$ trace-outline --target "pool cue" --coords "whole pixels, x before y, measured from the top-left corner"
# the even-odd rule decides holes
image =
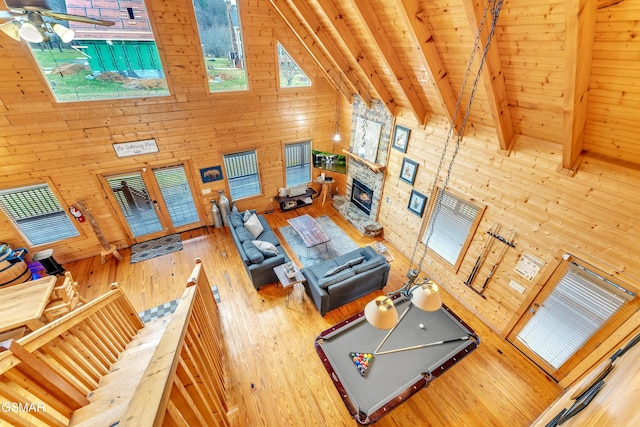
[[[378,354],[378,351],[386,341],[391,334],[396,328],[397,327],[413,305],[414,304],[410,303],[409,304],[396,323],[393,327],[394,328],[390,329],[376,349],[373,354],[376,355]]]
[[[392,350],[390,350],[378,353],[375,353],[375,355],[380,355],[393,353],[410,350],[445,344],[447,343],[466,340],[470,340],[470,336],[465,336],[463,337],[457,338],[430,343],[413,346]]]
[[[493,242],[493,236],[497,235],[500,228],[500,224],[495,223],[491,230],[490,229],[487,233],[489,236],[485,242],[483,247],[468,278],[464,283],[470,287],[476,276],[490,249]]]
[[[506,240],[498,239],[505,243],[498,257],[492,266],[486,279],[479,292],[480,295],[484,297],[483,293],[485,289],[492,277],[499,264],[505,255],[508,248],[513,246],[513,241],[516,233],[514,229],[511,229],[510,233]]]

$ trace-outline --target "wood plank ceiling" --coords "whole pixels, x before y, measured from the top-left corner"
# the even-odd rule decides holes
[[[357,94],[367,102],[372,96],[381,100],[393,115],[400,108],[409,110],[419,125],[424,125],[431,114],[442,115],[452,121],[458,96],[476,36],[481,47],[486,43],[491,25],[492,12],[490,7],[483,30],[477,34],[486,4],[481,0],[270,0],[272,5],[337,87],[339,79],[342,83],[341,88],[347,97]],[[626,21],[616,9],[618,4],[629,0],[504,0],[491,0],[493,9],[502,4],[493,39],[469,116],[469,122],[491,126],[496,130],[499,151],[509,154],[515,133],[558,144],[563,154],[559,169],[571,173],[585,147],[585,134],[589,124],[589,91],[598,85],[599,75],[592,75],[592,58],[603,56],[593,51],[597,40],[608,38],[608,29],[617,22],[622,33],[638,30],[638,21]],[[475,76],[481,52],[477,52],[455,122],[458,131],[469,99],[469,89]],[[640,65],[637,56],[638,43],[614,47],[620,63]],[[604,97],[612,98],[625,95],[618,87]],[[640,117],[637,88],[632,109]],[[596,112],[591,127],[600,121],[611,122]]]

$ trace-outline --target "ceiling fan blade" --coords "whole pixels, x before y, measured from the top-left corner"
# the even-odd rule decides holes
[[[81,16],[55,12],[49,11],[41,11],[40,14],[51,18],[66,21],[72,21],[105,26],[112,26],[116,23],[112,21],[102,20]]]
[[[1,12],[0,10],[0,20],[4,21],[13,20],[15,16],[15,15],[8,11],[6,11],[2,10]]]

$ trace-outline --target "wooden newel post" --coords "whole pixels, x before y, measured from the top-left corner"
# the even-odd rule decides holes
[[[112,245],[107,241],[98,224],[91,212],[86,206],[82,200],[79,200],[75,203],[83,215],[87,220],[92,228],[98,239],[103,249],[100,253],[101,257],[101,264],[104,264],[106,261],[106,256],[112,254],[120,262],[123,258],[119,253],[115,245]]]

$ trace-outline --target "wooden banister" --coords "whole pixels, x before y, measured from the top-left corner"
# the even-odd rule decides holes
[[[177,308],[136,391],[124,416],[120,419],[119,426],[139,426],[188,425],[229,426],[228,409],[225,401],[223,355],[218,309],[201,262],[199,258],[187,283],[187,287]]]
[[[26,425],[64,426],[68,424],[73,411],[89,403],[86,396],[97,388],[100,378],[108,373],[111,365],[137,332],[144,326],[130,302],[114,283],[110,292],[78,308],[72,312],[15,341],[10,340],[0,345],[4,351],[0,352],[0,401],[32,409],[17,411],[0,411],[0,420],[12,425]]]

